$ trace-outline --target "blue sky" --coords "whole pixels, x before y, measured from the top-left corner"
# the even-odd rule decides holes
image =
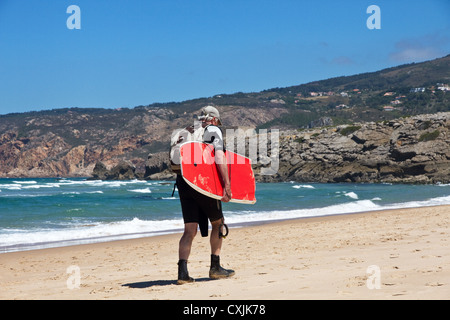
[[[251,92],[277,87],[284,87],[337,76],[373,71],[406,63],[425,61],[450,54],[450,0],[411,1],[397,0],[290,1],[240,0],[182,0],[0,0],[0,114],[70,107],[131,108],[156,102],[180,101],[224,93]],[[381,10],[381,29],[368,30],[366,22],[371,15],[365,12],[370,5],[377,5]],[[66,12],[70,4],[80,7],[81,29],[68,29],[66,21],[72,14]]]

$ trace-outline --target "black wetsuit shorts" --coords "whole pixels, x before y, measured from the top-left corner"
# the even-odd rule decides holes
[[[206,196],[196,191],[185,182],[181,175],[177,175],[177,179],[176,182],[180,199],[184,223],[188,223],[195,222],[200,224],[208,218],[211,222],[224,218],[223,217],[221,201]]]

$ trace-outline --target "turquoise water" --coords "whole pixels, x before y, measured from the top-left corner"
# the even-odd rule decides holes
[[[182,230],[183,224],[177,191],[172,198],[173,183],[162,181],[89,181],[85,179],[0,179],[0,253],[20,250],[148,236]],[[227,203],[223,205],[226,221],[233,226],[249,223],[285,219],[360,212],[393,208],[417,207],[446,204],[450,204],[450,184],[432,185],[351,184],[304,184],[292,182],[286,183],[256,184],[257,203],[253,205]]]

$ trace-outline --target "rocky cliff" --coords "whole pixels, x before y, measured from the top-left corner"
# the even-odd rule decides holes
[[[371,182],[446,183],[450,182],[450,112],[422,115],[378,122],[370,122],[318,128],[280,131],[279,148],[279,168],[274,175],[263,175],[259,173],[263,166],[260,159],[256,159],[254,168],[258,181],[272,182],[277,181],[339,182]],[[181,119],[171,122],[160,115],[156,120],[145,119],[149,115],[132,117],[125,125],[130,127],[134,121],[136,128],[144,127],[143,132],[130,133],[126,131],[121,132],[92,125],[90,137],[99,137],[83,140],[83,132],[67,125],[65,135],[58,132],[58,128],[50,118],[48,122],[38,124],[33,122],[27,135],[13,128],[0,135],[0,177],[71,177],[75,176],[92,177],[96,179],[172,179],[173,175],[168,168],[167,153],[169,138],[164,133],[181,126]],[[244,120],[247,125],[254,128],[257,124],[273,117],[284,110],[272,109],[268,113],[254,108]],[[223,113],[230,123],[243,112],[238,109],[230,108]],[[153,142],[159,144],[164,152],[153,152],[147,148]],[[78,137],[78,145],[74,145],[75,137]],[[73,113],[69,119],[75,120]],[[84,117],[78,114],[75,119]]]
[[[149,176],[159,170],[145,167],[148,154],[168,149],[171,134],[173,130],[193,124],[193,115],[198,115],[200,109],[208,102],[200,101],[181,107],[181,111],[175,107],[140,107],[132,109],[119,109],[115,110],[97,109],[65,109],[0,116],[0,177],[87,177],[91,175],[97,163],[101,162],[107,171],[120,165],[123,170],[126,163],[134,168],[133,172],[140,178]],[[275,106],[270,108],[256,107],[244,110],[240,107],[229,105],[221,107],[223,122],[230,124],[237,124],[255,127],[273,119],[287,111]],[[130,172],[124,176],[131,176]],[[104,167],[98,166],[98,170]]]
[[[305,130],[290,130],[280,132],[278,155],[279,165],[277,172],[272,175],[261,175],[261,168],[267,167],[258,162],[259,158],[254,161],[254,170],[258,181],[265,182],[295,181],[304,182],[360,182],[371,183],[375,182],[398,183],[450,183],[450,112],[430,115],[425,115],[380,122],[373,122],[342,126],[318,128]],[[168,170],[167,152],[149,155],[146,165],[145,179],[171,179],[175,176]],[[268,150],[278,151],[269,147]]]
[[[343,126],[321,128],[299,131],[285,131],[280,138],[280,163],[278,172],[271,176],[258,175],[259,181],[287,181],[291,180],[309,182],[377,182],[400,183],[450,183],[450,112],[427,115],[423,115],[380,122],[372,122]],[[259,169],[257,164],[254,171]]]

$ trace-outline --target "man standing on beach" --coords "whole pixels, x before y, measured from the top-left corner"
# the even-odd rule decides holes
[[[219,200],[208,197],[198,192],[189,186],[184,180],[180,174],[177,174],[176,182],[179,194],[181,204],[184,223],[184,232],[179,242],[178,285],[195,281],[190,277],[187,268],[187,263],[191,250],[193,240],[196,235],[199,224],[203,236],[207,236],[207,232],[208,218],[211,223],[212,229],[210,238],[211,254],[211,264],[209,273],[209,277],[213,279],[217,279],[230,277],[234,275],[235,271],[225,269],[220,266],[220,254],[222,243],[222,228],[224,224],[221,201],[226,202],[230,201],[231,197],[231,189],[224,149],[223,136],[221,130],[218,126],[222,124],[220,118],[219,112],[215,107],[209,106],[202,108],[199,120],[201,120],[201,127],[195,130],[204,130],[203,142],[209,143],[213,145],[215,149],[215,163],[224,183],[223,199]]]

